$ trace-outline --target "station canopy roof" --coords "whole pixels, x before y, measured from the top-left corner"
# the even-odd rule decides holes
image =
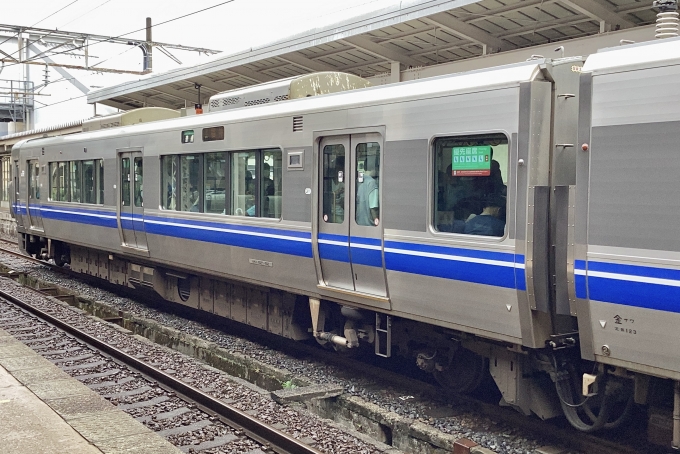
[[[88,103],[102,103],[126,110],[146,106],[177,108],[193,105],[197,99],[195,84],[200,84],[203,102],[216,93],[317,71],[342,71],[369,78],[389,73],[395,69],[393,62],[398,62],[401,70],[442,64],[492,54],[652,24],[656,21],[656,13],[651,7],[651,1],[625,0],[425,0],[413,2],[403,2],[398,6],[377,11],[326,27],[310,31],[242,52],[229,55],[217,54],[208,61],[191,67],[185,66],[88,93]]]

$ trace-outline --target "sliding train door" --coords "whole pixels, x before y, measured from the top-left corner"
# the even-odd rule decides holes
[[[143,158],[140,151],[119,153],[120,190],[119,205],[119,227],[121,234],[123,246],[129,247],[145,251],[147,250],[146,237],[144,227],[143,194]]]
[[[20,173],[19,166],[19,161],[15,160],[13,163],[12,172],[12,191],[11,206],[11,210],[14,214],[17,225],[17,227],[22,228],[24,226],[22,210],[20,208],[20,204],[21,198],[20,194],[19,177]]]
[[[30,228],[33,230],[43,230],[43,225],[40,207],[40,192],[39,170],[40,170],[39,161],[37,159],[27,161],[27,177],[28,187],[27,208],[27,212]]]
[[[383,251],[383,231],[380,211],[381,201],[380,166],[382,139],[379,134],[357,134],[327,137],[321,140],[319,149],[320,177],[317,241],[321,275],[326,288],[386,298],[387,294],[386,287]]]

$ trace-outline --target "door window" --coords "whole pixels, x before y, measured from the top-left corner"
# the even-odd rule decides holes
[[[262,150],[261,155],[262,163],[260,187],[261,212],[260,217],[281,218],[282,154],[279,149],[272,149],[270,150]]]
[[[134,202],[136,207],[143,207],[143,162],[142,157],[134,157]]]
[[[29,161],[28,165],[29,181],[29,199],[40,199],[39,180],[39,166],[38,161]]]
[[[326,145],[323,150],[323,222],[341,224],[344,222],[345,212],[345,186],[346,182],[345,169],[345,147],[341,144],[335,145]]]
[[[380,203],[379,191],[380,169],[380,145],[376,142],[371,142],[367,143],[361,143],[356,146],[356,201],[355,220],[358,225],[367,226],[378,226],[380,217]]]
[[[122,206],[131,206],[130,199],[130,183],[131,175],[130,162],[130,158],[121,158],[121,198]]]

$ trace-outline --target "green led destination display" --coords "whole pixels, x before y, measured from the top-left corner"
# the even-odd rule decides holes
[[[490,176],[491,158],[491,146],[473,146],[471,147],[452,147],[452,176]]]

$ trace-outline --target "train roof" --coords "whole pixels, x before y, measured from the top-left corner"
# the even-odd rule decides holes
[[[217,124],[293,115],[302,115],[333,110],[437,97],[450,94],[497,89],[517,85],[522,82],[531,81],[541,77],[541,67],[549,60],[545,59],[538,59],[489,69],[466,72],[389,85],[371,87],[349,91],[256,106],[199,115],[195,115],[126,127],[112,128],[66,136],[30,140],[22,146],[46,146],[86,140],[96,140],[123,135],[133,135],[189,127],[213,126]]]
[[[607,72],[615,72],[627,67],[656,66],[672,63],[680,63],[680,37],[638,43],[634,43],[616,47],[602,49],[596,53],[589,56],[583,68],[584,72],[602,73]]]

